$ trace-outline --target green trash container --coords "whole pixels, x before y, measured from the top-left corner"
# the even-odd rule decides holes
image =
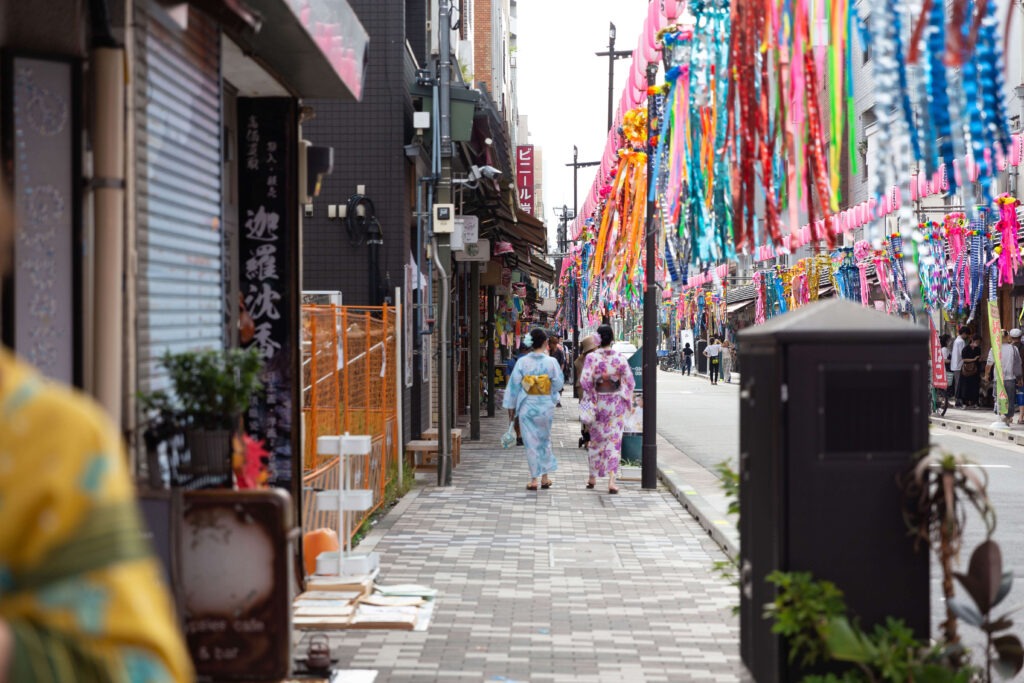
[[[629,426],[623,436],[621,451],[621,459],[631,461],[640,461],[642,457],[643,434],[635,424],[631,430]],[[629,357],[627,361],[635,381],[635,393],[641,392],[643,388],[643,351],[642,347]]]
[[[638,462],[642,460],[643,433],[624,433],[623,436],[621,450],[621,459],[624,461]]]

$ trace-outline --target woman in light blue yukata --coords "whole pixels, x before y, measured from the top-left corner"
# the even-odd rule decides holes
[[[504,397],[503,407],[514,411],[519,420],[522,437],[526,450],[531,479],[526,489],[536,491],[540,480],[540,488],[546,489],[553,485],[548,475],[558,469],[550,440],[554,411],[563,382],[563,374],[556,361],[547,354],[547,335],[541,328],[536,328],[523,337],[523,344],[532,350],[518,360],[511,374]]]

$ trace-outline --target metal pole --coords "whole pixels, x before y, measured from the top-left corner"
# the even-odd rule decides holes
[[[487,385],[487,416],[491,418],[495,417],[495,349],[494,338],[495,316],[495,286],[487,286],[487,356],[488,360],[486,365],[488,374]]]
[[[580,390],[577,386],[575,363],[579,356],[579,340],[577,300],[576,284],[570,271],[570,287],[567,305],[567,310],[572,312],[572,320],[573,342],[571,359],[573,384],[573,398],[580,398]],[[578,169],[580,165],[578,161],[578,148],[574,144],[573,165],[573,218],[578,221]]]
[[[573,156],[573,199],[574,219],[578,214],[578,149],[576,145],[572,146],[574,151]]]
[[[390,460],[390,454],[386,460],[388,468],[393,463],[397,464],[399,470],[395,473],[400,483],[402,480],[402,459],[401,452],[404,447],[404,402],[403,361],[405,345],[413,342],[404,336],[405,324],[405,316],[411,314],[404,305],[401,288],[395,287],[394,291],[395,331],[394,357],[392,361],[394,365],[396,408],[396,448],[398,452],[395,460]],[[388,335],[385,328],[385,340]]]
[[[450,238],[446,233],[434,237],[434,259],[439,270],[441,289],[439,298],[440,312],[439,329],[440,333],[438,370],[440,383],[439,389],[438,486],[450,486],[452,482],[451,441],[451,414],[452,394],[450,345],[451,341],[450,296],[449,274],[451,270]],[[451,57],[450,39],[451,11],[449,0],[440,0],[437,26],[439,39],[439,76],[440,138],[441,176],[438,183],[438,202],[446,204],[452,203],[451,165],[452,159],[450,83]]]
[[[655,278],[657,239],[657,228],[654,203],[649,192],[646,208],[646,251],[643,326],[643,436],[641,482],[644,489],[655,489],[657,485],[657,352],[658,330],[658,291]],[[654,95],[648,95],[648,148],[655,133],[656,111]],[[654,85],[658,67],[655,62],[647,66],[647,77],[648,91]],[[648,163],[647,176],[650,182],[653,176],[653,150],[648,150]]]
[[[608,56],[609,62],[607,126],[610,131],[612,128],[613,121],[614,83],[614,63],[616,59],[626,58],[632,55],[632,51],[614,51],[616,30],[614,23],[609,23],[609,48],[607,52],[600,52],[594,53],[598,56]]]
[[[470,281],[468,301],[469,309],[469,377],[470,415],[470,439],[476,441],[480,439],[480,339],[481,335],[480,316],[480,274],[479,263],[472,261],[470,269]]]
[[[608,93],[607,118],[607,128],[611,131],[613,120],[613,84],[614,80],[615,44],[615,27],[613,23],[610,23],[609,44],[609,48],[608,52],[609,60]]]

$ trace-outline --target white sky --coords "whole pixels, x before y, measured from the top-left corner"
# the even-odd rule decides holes
[[[558,221],[554,212],[554,207],[573,206],[573,169],[564,165],[572,163],[573,145],[579,147],[579,162],[600,161],[607,135],[608,57],[597,57],[594,52],[607,51],[609,21],[616,25],[616,51],[636,48],[649,6],[647,0],[517,0],[518,28],[517,75],[519,113],[528,116],[530,142],[543,149],[543,199],[550,246],[555,247],[555,232]],[[613,96],[613,114],[617,107],[628,75],[631,59],[616,60]],[[581,210],[597,171],[597,166],[578,169],[578,202]]]

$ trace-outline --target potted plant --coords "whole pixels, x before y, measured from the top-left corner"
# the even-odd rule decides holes
[[[262,362],[255,348],[246,350],[240,349],[192,351],[174,354],[166,352],[159,363],[167,370],[171,385],[170,391],[157,391],[139,396],[142,406],[151,416],[150,432],[165,438],[180,434],[190,455],[190,473],[194,475],[229,475],[231,471],[231,435],[240,428],[241,415],[248,409],[251,397],[261,388],[260,377]]]

